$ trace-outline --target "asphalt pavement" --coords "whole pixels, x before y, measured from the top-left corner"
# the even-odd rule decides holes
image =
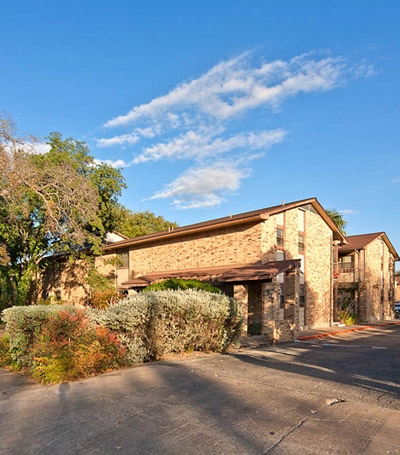
[[[378,325],[335,328],[302,333],[297,341],[273,345],[245,345],[226,354],[193,354],[117,371],[76,382],[45,386],[0,369],[0,455],[161,454],[165,455],[208,454],[304,455],[313,454],[399,454],[398,434],[400,426],[400,326],[393,321]]]

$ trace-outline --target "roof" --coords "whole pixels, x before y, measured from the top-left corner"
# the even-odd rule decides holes
[[[373,233],[357,235],[349,236],[346,237],[348,243],[339,247],[339,255],[347,254],[357,250],[362,250],[366,248],[369,244],[381,237],[394,257],[396,261],[400,259],[398,254],[385,232],[376,232],[378,233]]]
[[[267,220],[270,216],[293,209],[311,205],[316,212],[320,215],[331,229],[333,233],[333,240],[339,241],[339,243],[346,243],[346,239],[333,222],[316,198],[310,198],[288,203],[283,202],[279,205],[233,215],[172,229],[168,231],[159,232],[132,238],[101,247],[106,251],[144,243],[148,243],[167,238],[180,237],[195,233],[208,231],[224,227],[249,223],[255,223]]]
[[[144,287],[157,282],[172,278],[189,279],[197,279],[203,281],[225,283],[243,282],[256,280],[261,281],[266,281],[270,280],[281,273],[300,268],[300,259],[292,259],[294,260],[271,261],[264,264],[258,263],[254,264],[236,265],[230,265],[214,267],[192,269],[169,271],[159,272],[146,274],[134,279],[125,282],[121,284],[120,288],[127,289],[134,287]]]

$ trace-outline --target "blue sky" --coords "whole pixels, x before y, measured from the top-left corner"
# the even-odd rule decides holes
[[[0,30],[0,51],[2,66],[0,74],[0,111],[10,114],[16,122],[20,133],[30,133],[43,141],[50,132],[57,131],[68,137],[86,141],[94,158],[122,167],[129,187],[120,201],[133,211],[148,210],[183,225],[315,196],[325,208],[338,210],[346,218],[348,235],[385,231],[400,253],[399,210],[397,204],[400,186],[400,88],[400,1],[340,0],[333,2],[306,0],[197,0],[76,1],[46,0],[0,0],[2,23]]]

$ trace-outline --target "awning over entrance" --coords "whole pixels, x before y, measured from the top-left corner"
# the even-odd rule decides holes
[[[174,278],[187,279],[195,279],[212,283],[235,283],[251,281],[269,281],[281,273],[296,269],[300,267],[300,259],[293,259],[295,260],[271,261],[264,264],[250,264],[231,266],[233,265],[203,268],[160,272],[146,274],[131,280],[129,280],[121,284],[120,289],[127,289],[141,287],[145,287],[151,284],[168,279]]]

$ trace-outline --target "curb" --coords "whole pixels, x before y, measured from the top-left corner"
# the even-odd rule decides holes
[[[399,325],[400,323],[400,322],[389,322],[387,323],[382,323],[369,325],[367,326],[357,327],[346,329],[331,332],[323,333],[318,333],[316,334],[297,337],[296,341],[297,340],[300,341],[304,341],[314,339],[322,338],[339,335],[345,333],[367,330],[372,329],[378,327],[384,327],[394,325]]]

